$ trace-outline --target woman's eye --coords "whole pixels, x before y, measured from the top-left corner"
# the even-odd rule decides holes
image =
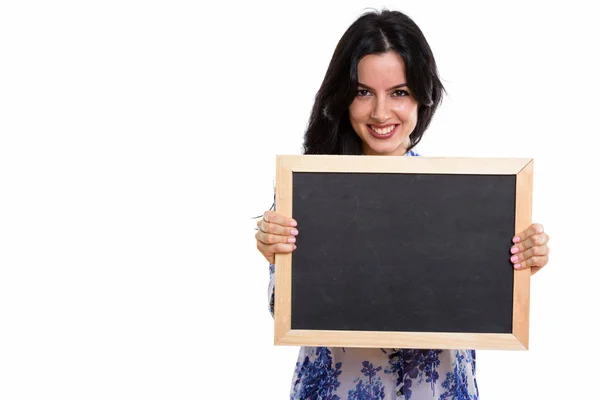
[[[410,93],[408,91],[404,90],[396,90],[393,94],[394,97],[399,97],[410,96]]]
[[[357,96],[359,97],[363,97],[369,95],[369,91],[364,89],[362,89],[357,91]]]

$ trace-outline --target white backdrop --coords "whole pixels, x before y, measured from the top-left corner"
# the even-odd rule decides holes
[[[302,3],[233,1],[211,4],[189,1],[2,2],[0,6],[0,399],[152,399],[287,398],[298,348],[273,346],[273,322],[267,310],[268,267],[255,248],[253,218],[271,206],[276,154],[298,154],[311,105],[339,36],[367,8],[385,6],[406,12],[419,24],[431,44],[448,94],[417,151],[428,156],[534,157],[534,220],[542,223],[551,236],[551,262],[531,280],[531,344],[529,352],[478,352],[478,381],[482,399],[595,398],[594,367],[600,355],[592,325],[598,314],[597,198],[593,195],[599,172],[594,144],[600,131],[596,123],[599,91],[597,45],[600,29],[587,1],[545,3],[396,1],[385,4],[360,1]]]

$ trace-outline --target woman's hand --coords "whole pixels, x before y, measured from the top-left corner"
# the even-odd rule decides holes
[[[288,253],[293,251],[296,247],[295,243],[298,230],[296,229],[297,223],[294,219],[285,217],[273,211],[266,211],[262,219],[257,222],[257,232],[255,236],[257,241],[257,248],[270,264],[274,264],[275,253]]]
[[[515,269],[531,268],[531,276],[537,272],[548,263],[549,248],[547,244],[549,240],[549,236],[545,233],[542,225],[534,223],[525,230],[514,237],[513,242],[514,244],[511,249],[512,256],[510,260],[514,265]]]

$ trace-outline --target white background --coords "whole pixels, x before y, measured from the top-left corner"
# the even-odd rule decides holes
[[[268,266],[255,249],[253,218],[272,204],[276,154],[298,154],[311,105],[335,46],[345,29],[367,8],[385,6],[406,12],[419,24],[432,46],[448,95],[417,151],[428,156],[534,157],[535,161],[534,220],[542,223],[551,237],[551,262],[531,280],[531,344],[529,352],[478,351],[478,380],[482,399],[596,398],[597,331],[591,327],[598,314],[598,207],[597,121],[600,89],[597,50],[600,29],[589,2],[450,2],[400,1],[384,4],[358,1],[304,3],[232,1],[212,4],[190,1],[124,1],[3,1],[0,6],[0,399],[287,399],[298,348],[273,346],[273,324],[267,309]]]

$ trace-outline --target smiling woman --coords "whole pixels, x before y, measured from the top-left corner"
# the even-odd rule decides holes
[[[444,88],[439,78],[435,59],[428,43],[419,27],[406,14],[385,10],[380,13],[376,12],[366,13],[351,25],[339,41],[322,84],[316,96],[304,141],[304,154],[375,155],[403,155],[419,143],[442,99]]]
[[[418,110],[418,103],[409,91],[406,81],[406,76],[403,59],[395,52],[389,51],[383,54],[371,54],[364,57],[358,64],[358,90],[357,95],[349,108],[349,117],[352,127],[363,142],[363,152],[367,155],[404,155],[411,146],[409,136],[416,126]]]
[[[335,50],[321,86],[317,93],[304,139],[304,154],[402,156],[417,156],[413,149],[420,141],[441,101],[444,89],[439,78],[435,60],[427,40],[412,19],[400,12],[385,10],[381,12],[368,12],[356,20],[343,35]],[[292,381],[291,395],[292,399],[454,399],[477,399],[479,395],[476,380],[475,351],[462,349],[452,350],[429,349],[301,347]],[[257,248],[270,264],[270,281],[269,285],[270,311],[274,313],[275,272],[275,254],[294,252],[302,223],[269,209],[257,224]],[[515,269],[530,268],[533,273],[548,263],[548,236],[539,224],[534,224],[512,238],[513,246],[505,249]]]

